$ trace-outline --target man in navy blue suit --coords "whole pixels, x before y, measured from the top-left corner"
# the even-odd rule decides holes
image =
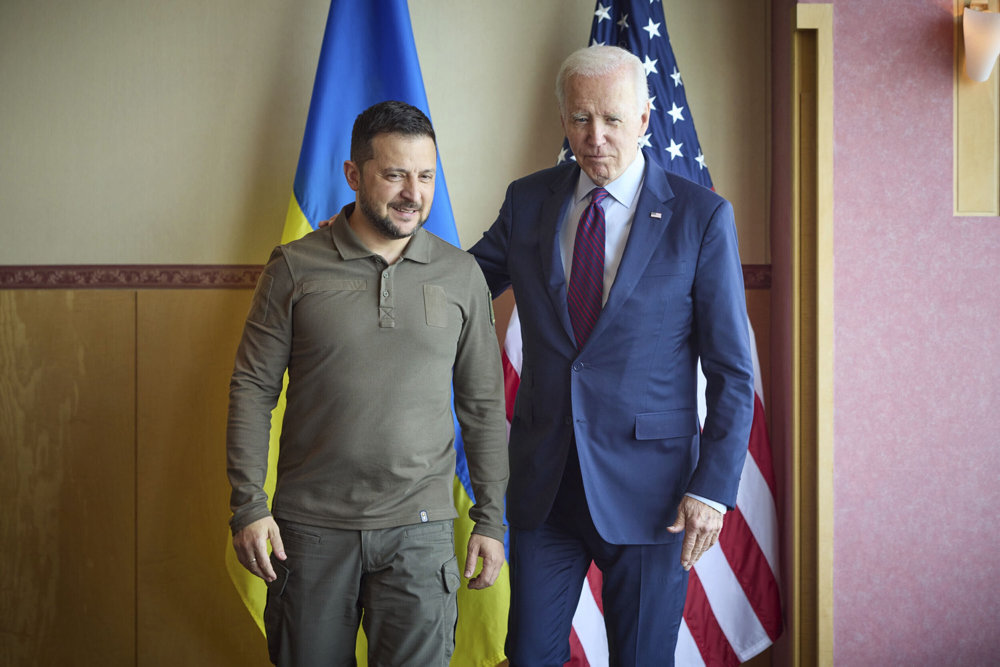
[[[752,419],[753,379],[741,265],[731,204],[714,192],[668,172],[637,147],[647,128],[650,108],[644,70],[637,57],[619,48],[599,46],[576,51],[564,62],[557,79],[560,118],[576,160],[522,178],[509,185],[498,219],[472,249],[495,296],[512,286],[522,327],[523,366],[510,435],[510,476],[507,501],[512,592],[507,651],[512,666],[562,665],[570,657],[568,639],[582,584],[592,560],[602,570],[604,611],[612,665],[672,665],[690,566],[717,541],[726,509],[734,507]],[[701,430],[697,414],[697,359],[707,379],[707,418]]]

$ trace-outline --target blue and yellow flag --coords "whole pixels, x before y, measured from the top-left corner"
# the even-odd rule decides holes
[[[316,228],[320,222],[336,215],[345,204],[354,201],[354,192],[348,187],[343,174],[343,162],[349,158],[351,130],[356,116],[374,103],[386,100],[402,100],[430,115],[405,0],[332,0],[324,37],[292,194],[281,242],[293,241]],[[506,564],[492,588],[477,592],[461,587],[458,594],[459,614],[453,665],[492,667],[504,660],[503,649],[509,600],[509,577]],[[468,516],[472,494],[460,433],[456,423],[455,447],[458,455],[453,491],[459,518],[455,520],[456,552],[460,564],[465,563],[467,542],[473,524]],[[247,572],[238,562],[231,546],[227,547],[226,567],[238,592],[261,630],[266,588],[263,581]],[[425,229],[457,246],[458,236],[439,155],[434,202]],[[283,393],[272,415],[268,481],[265,489],[272,498],[284,399]],[[363,634],[359,633],[359,664],[366,664]]]

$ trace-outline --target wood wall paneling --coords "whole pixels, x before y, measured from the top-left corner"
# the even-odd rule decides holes
[[[3,665],[130,665],[135,663],[135,448],[134,294],[130,292],[46,291],[0,293],[0,503],[3,507],[0,540],[0,661]]]
[[[224,554],[229,544],[228,484],[225,478],[225,422],[232,360],[253,290],[246,289],[0,289],[0,500],[5,508],[0,555],[8,566],[0,577],[0,664],[203,665],[268,665],[264,639],[243,606],[225,571]],[[762,356],[767,354],[768,289],[747,290],[748,308]],[[498,302],[498,331],[504,332],[512,303]],[[760,356],[767,388],[767,358]]]
[[[236,348],[251,297],[249,290],[145,290],[138,292],[137,315],[137,479],[137,565],[138,615],[137,638],[139,665],[183,664],[189,667],[227,665],[268,665],[265,641],[232,586],[224,565],[224,553],[231,540],[227,524],[229,489],[225,474],[225,435],[229,380]]]

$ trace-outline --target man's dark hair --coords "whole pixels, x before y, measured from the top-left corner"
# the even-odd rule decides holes
[[[400,101],[384,101],[371,106],[358,115],[353,125],[350,160],[359,166],[373,157],[372,139],[379,134],[399,134],[409,136],[428,136],[436,143],[436,137],[430,121],[420,109]]]

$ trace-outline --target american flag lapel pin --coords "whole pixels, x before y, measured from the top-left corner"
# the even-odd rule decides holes
[[[655,211],[650,213],[650,217],[656,219],[662,219],[662,215],[659,211]]]

